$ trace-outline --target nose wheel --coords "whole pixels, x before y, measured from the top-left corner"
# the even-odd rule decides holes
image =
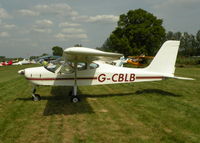
[[[32,100],[35,101],[40,101],[41,100],[41,96],[38,94],[33,94],[32,96]]]
[[[36,91],[36,86],[33,86],[32,95],[32,100],[35,101],[40,101],[41,100],[41,96],[40,95],[35,93]]]

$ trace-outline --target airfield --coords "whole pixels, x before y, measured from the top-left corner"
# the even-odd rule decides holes
[[[0,143],[63,143],[136,143],[156,143],[160,142],[173,143],[198,143],[200,138],[200,67],[188,67],[176,68],[176,75],[194,78],[197,80],[192,81],[178,80],[172,79],[156,82],[122,84],[94,86],[84,86],[78,88],[78,94],[81,95],[81,102],[75,104],[71,103],[68,94],[71,88],[69,87],[39,87],[36,92],[41,95],[42,100],[34,103],[31,99],[31,92],[32,86],[24,77],[17,74],[17,70],[35,66],[37,65],[23,65],[21,66],[10,66],[0,67]]]

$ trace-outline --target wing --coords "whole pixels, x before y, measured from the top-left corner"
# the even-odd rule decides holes
[[[94,49],[83,47],[73,47],[65,49],[63,55],[66,61],[77,62],[91,62],[97,60],[108,61],[112,61],[118,59],[123,56],[123,54],[107,52],[99,51],[101,50]]]

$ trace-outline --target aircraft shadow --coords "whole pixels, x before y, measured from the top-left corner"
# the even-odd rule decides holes
[[[130,96],[146,94],[156,94],[160,96],[164,96],[181,97],[181,95],[176,94],[166,91],[159,89],[147,89],[139,90],[135,92],[121,93],[116,93],[110,94],[112,93],[104,94],[94,94],[96,95],[89,94],[85,94],[78,90],[78,95],[80,95],[81,102],[75,104],[70,101],[70,97],[69,94],[72,89],[72,87],[58,86],[54,86],[51,90],[51,96],[42,96],[42,99],[40,100],[48,100],[48,101],[43,112],[44,117],[45,116],[56,115],[64,114],[63,115],[83,114],[90,114],[94,113],[93,109],[87,101],[86,98],[106,98],[118,96]],[[18,100],[29,101],[33,99],[31,97],[27,98],[18,98],[15,100]]]
[[[47,100],[47,103],[43,112],[43,115],[46,116],[64,114],[64,115],[83,114],[89,114],[94,113],[93,109],[87,101],[85,96],[80,94],[80,92],[78,89],[78,93],[80,96],[81,102],[75,104],[71,102],[69,94],[72,89],[72,87],[58,86],[53,86],[51,89],[51,94],[52,95],[48,96],[41,95],[41,100]],[[17,98],[14,100],[31,101],[32,101],[32,96],[25,98]]]
[[[142,89],[144,90],[139,90],[135,92],[136,95],[147,94],[152,94],[150,93],[157,94],[163,96],[168,96],[177,97],[181,97],[181,95],[176,94],[166,91],[159,89]]]
[[[181,95],[176,94],[166,91],[159,89],[144,89],[142,90],[138,90],[135,92],[122,93],[104,94],[98,94],[94,95],[88,94],[81,94],[81,96],[84,95],[84,97],[89,98],[106,98],[118,96],[132,96],[136,95],[149,94],[156,94],[162,96],[168,96],[177,97],[181,97]]]
[[[52,87],[51,92],[52,95],[50,96],[48,96],[48,101],[44,110],[43,115],[46,116],[58,114],[70,115],[75,114],[82,114],[86,113],[89,114],[94,113],[93,109],[92,108],[87,101],[85,97],[81,95],[81,102],[75,104],[70,101],[71,96],[70,98],[69,94],[72,89],[72,87],[62,87],[57,86],[59,87]],[[45,99],[45,97],[41,97],[44,99]],[[79,89],[78,92],[79,94]]]
[[[81,96],[83,96],[87,98],[106,98],[118,96],[131,96],[135,93],[133,92],[129,92],[127,93],[116,93],[110,94],[112,93],[104,94],[97,94],[93,95],[89,94],[81,94]]]

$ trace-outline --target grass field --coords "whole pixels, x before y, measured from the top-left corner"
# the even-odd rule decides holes
[[[161,142],[168,143],[196,143],[200,142],[200,68],[191,67],[189,68],[177,68],[176,75],[195,78],[195,81],[190,81],[176,80],[172,79],[158,82],[140,83],[125,84],[79,87],[78,93],[81,95],[81,102],[76,104],[72,104],[68,95],[70,87],[40,87],[37,91],[42,97],[41,102],[33,102],[31,99],[31,84],[16,72],[19,70],[33,65],[28,65],[24,66],[18,66],[0,67],[0,143],[89,143],[157,143]]]

